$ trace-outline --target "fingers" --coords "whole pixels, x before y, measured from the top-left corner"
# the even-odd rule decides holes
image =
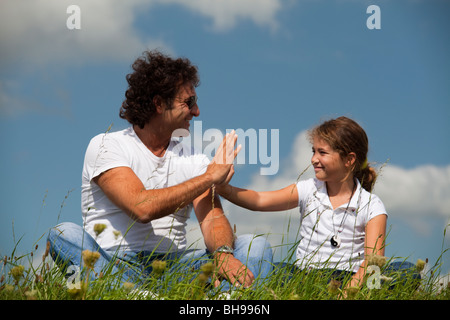
[[[250,270],[247,269],[245,270],[251,274],[244,275],[246,274],[242,274],[241,277],[229,276],[231,275],[227,274],[227,277],[221,279],[225,279],[234,286],[238,288],[242,286],[244,288],[249,288],[252,284],[254,282],[254,278],[253,275]],[[221,284],[221,280],[216,278],[213,282],[214,287],[219,287]]]
[[[244,266],[241,267],[237,274],[233,274],[229,275],[228,273],[229,278],[229,282],[236,287],[241,287],[242,285],[245,289],[251,286],[254,280],[254,277],[252,273],[249,269]]]
[[[253,274],[249,269],[245,267],[245,271],[243,275],[242,274],[243,278],[244,279],[240,279],[239,282],[240,283],[245,287],[243,288],[247,288],[251,286],[255,279]]]
[[[226,177],[220,184],[216,184],[216,190],[220,191],[221,189],[219,188],[222,188],[229,184],[235,172],[234,167],[234,165],[231,165],[230,169]]]
[[[237,155],[241,149],[241,144],[235,150],[234,148],[236,144],[237,140],[237,135],[234,130],[226,134],[222,142],[216,152],[213,162],[220,164],[232,164]]]
[[[242,145],[238,145],[238,146],[235,151],[234,158],[237,156],[240,151],[242,147]]]
[[[234,162],[235,154],[234,146],[235,146],[237,139],[237,135],[236,135],[234,130],[231,132],[226,134],[225,138],[224,139],[224,143],[222,143],[223,160],[223,164],[231,164]]]
[[[234,286],[237,287],[243,286],[245,288],[249,288],[252,284],[254,280],[253,275],[250,278],[250,274],[242,274],[240,278],[236,279],[235,283],[234,281]],[[251,273],[251,271],[247,269],[246,268],[246,272]]]
[[[236,287],[242,287],[247,288],[251,286],[255,279],[253,273],[241,262],[237,259],[233,257],[230,257],[225,260],[219,265],[218,274],[220,278],[225,279],[229,282]],[[216,287],[220,285],[220,279],[215,278],[214,285]]]

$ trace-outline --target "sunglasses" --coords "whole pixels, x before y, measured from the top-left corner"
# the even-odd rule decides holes
[[[195,105],[197,103],[198,97],[196,96],[192,96],[183,101],[188,107],[190,109],[192,109]]]
[[[184,100],[178,98],[174,98],[177,100],[184,103],[188,106],[189,109],[191,109],[196,105],[198,98],[197,96],[192,96]]]

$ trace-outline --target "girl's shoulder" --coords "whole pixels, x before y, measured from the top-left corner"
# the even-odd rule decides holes
[[[306,191],[314,192],[319,191],[325,191],[326,193],[326,183],[315,178],[308,178],[310,179],[300,180],[297,183],[297,188]]]
[[[382,202],[379,196],[378,196],[374,193],[368,191],[361,186],[359,185],[360,190],[361,194],[360,197],[360,201],[366,204],[375,203],[381,203],[382,205]]]
[[[301,180],[297,182],[297,188],[299,200],[299,204],[315,196],[316,198],[321,199],[327,195],[326,187],[325,183],[315,178],[311,178],[309,179]]]
[[[385,207],[381,199],[377,195],[373,193],[368,191],[361,187],[361,193],[358,197],[354,197],[357,202],[355,205],[358,210],[362,214],[364,212],[367,218],[367,221],[378,215],[383,214],[388,215]],[[352,197],[352,202],[354,200]]]

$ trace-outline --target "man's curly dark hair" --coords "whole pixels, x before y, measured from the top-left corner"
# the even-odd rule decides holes
[[[187,58],[180,58],[174,59],[156,50],[154,51],[147,51],[133,63],[132,68],[134,71],[126,76],[129,86],[125,94],[126,99],[123,101],[119,115],[133,125],[137,125],[142,129],[147,122],[151,119],[154,114],[156,109],[153,100],[154,96],[160,96],[167,105],[171,106],[179,87],[184,84],[189,82],[196,88],[199,84],[199,79],[198,70]]]

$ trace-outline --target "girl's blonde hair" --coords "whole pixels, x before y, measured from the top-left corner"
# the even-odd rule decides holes
[[[341,158],[345,158],[350,152],[354,152],[356,155],[356,160],[352,169],[353,174],[360,182],[363,188],[370,192],[372,189],[377,176],[375,169],[369,166],[367,158],[368,148],[368,138],[365,132],[360,125],[350,118],[344,117],[340,117],[338,118],[326,121],[309,131],[309,135],[311,142],[317,137],[328,143],[333,150],[339,152]]]

